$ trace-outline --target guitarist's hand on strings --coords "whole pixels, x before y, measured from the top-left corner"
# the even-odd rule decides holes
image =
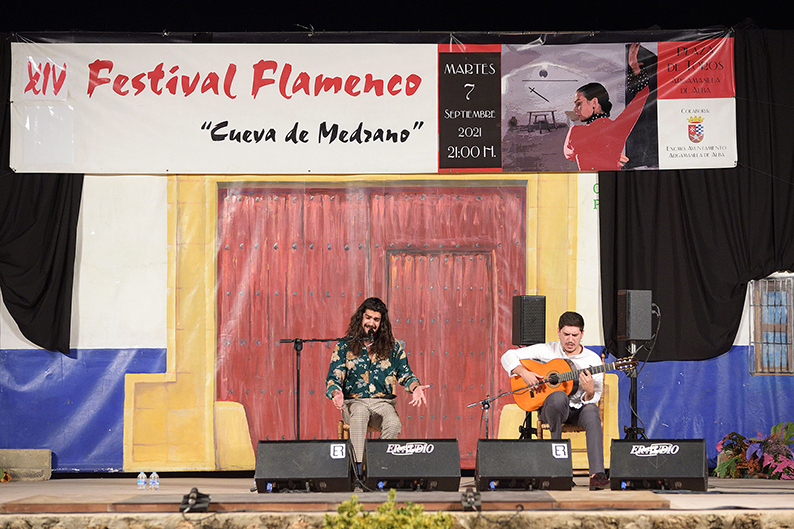
[[[595,393],[595,386],[594,381],[589,370],[585,369],[579,373],[579,378],[580,388],[584,390],[585,394],[582,400],[589,401],[594,397]]]
[[[543,378],[535,373],[530,371],[522,365],[520,365],[512,370],[512,374],[520,376],[526,384],[528,386],[533,386]]]

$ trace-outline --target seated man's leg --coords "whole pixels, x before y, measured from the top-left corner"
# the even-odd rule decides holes
[[[380,439],[397,439],[401,431],[401,422],[397,413],[394,400],[382,400],[375,401],[371,409],[373,413],[371,421],[373,427],[381,429]]]
[[[549,425],[552,439],[561,439],[562,425],[568,418],[570,411],[568,396],[562,391],[556,391],[549,394],[546,398],[540,412],[540,416],[541,420]]]
[[[367,426],[370,420],[370,412],[368,407],[365,402],[357,399],[351,399],[345,401],[342,411],[343,420],[349,425],[350,439],[354,452],[355,461],[360,464],[363,460],[367,430]]]
[[[585,429],[589,469],[590,475],[604,472],[603,433],[598,406],[592,403],[584,405],[572,419],[576,421],[575,424]]]

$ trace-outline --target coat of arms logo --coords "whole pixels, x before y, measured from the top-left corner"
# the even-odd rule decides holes
[[[690,141],[694,143],[700,143],[704,138],[704,134],[703,117],[699,116],[693,116],[688,119],[688,136]]]

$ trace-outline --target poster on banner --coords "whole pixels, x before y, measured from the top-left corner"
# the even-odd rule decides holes
[[[537,43],[504,46],[502,57],[502,169],[506,172],[546,171],[587,171],[647,169],[731,168],[737,164],[733,39],[728,37],[701,41],[545,45]]]

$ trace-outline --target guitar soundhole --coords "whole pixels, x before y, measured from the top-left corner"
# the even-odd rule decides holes
[[[560,381],[557,373],[552,373],[548,376],[548,380],[549,384],[553,386],[559,384]]]

